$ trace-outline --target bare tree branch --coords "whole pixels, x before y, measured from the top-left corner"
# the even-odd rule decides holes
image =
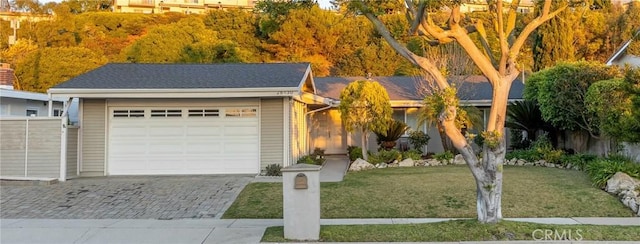
[[[405,0],[405,3],[412,13],[413,13],[414,19],[409,21],[411,22],[410,32],[411,34],[415,34],[417,30],[420,25],[420,23],[424,16],[426,8],[426,1],[420,1],[420,2],[417,9],[414,9],[413,5],[411,0]]]
[[[420,67],[432,75],[437,85],[442,89],[449,87],[449,85],[446,79],[443,74],[439,71],[437,67],[427,59],[416,54],[412,52],[404,46],[394,39],[390,32],[387,28],[374,14],[368,12],[364,14],[373,24],[376,29],[381,35],[390,45],[396,51],[402,56],[415,65]]]
[[[485,54],[490,59],[492,64],[497,65],[497,62],[489,44],[487,38],[486,31],[483,24],[482,20],[477,20],[476,25],[476,29],[477,31],[480,35],[480,40],[481,44],[484,48]]]

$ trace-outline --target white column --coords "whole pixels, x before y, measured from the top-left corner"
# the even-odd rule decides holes
[[[283,207],[284,229],[284,238],[292,240],[319,240],[320,226],[320,189],[319,172],[322,167],[317,165],[303,164],[296,164],[282,169],[283,177]]]

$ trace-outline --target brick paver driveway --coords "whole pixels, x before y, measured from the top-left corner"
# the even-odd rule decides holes
[[[53,218],[82,219],[86,218],[97,219],[165,219],[188,218],[220,218],[225,211],[245,185],[254,178],[250,176],[142,176],[130,177],[119,177],[80,178],[51,185],[21,186],[3,184],[0,188],[0,218]]]

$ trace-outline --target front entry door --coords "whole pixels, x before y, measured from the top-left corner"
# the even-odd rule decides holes
[[[316,114],[315,125],[316,131],[313,140],[313,146],[324,149],[326,154],[346,154],[346,136],[342,126],[339,110],[329,110],[327,111],[323,111]]]

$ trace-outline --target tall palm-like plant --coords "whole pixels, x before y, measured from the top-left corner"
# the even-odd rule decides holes
[[[401,121],[396,120],[392,120],[389,122],[388,129],[384,133],[376,132],[377,140],[378,144],[382,146],[383,148],[387,149],[391,149],[396,145],[396,141],[409,129],[408,125]]]
[[[542,119],[542,115],[540,110],[537,104],[533,101],[523,100],[525,101],[516,101],[509,104],[507,108],[507,118],[505,126],[512,129],[522,130],[527,132],[528,139],[532,141],[536,140],[536,135],[537,131],[542,130],[549,130],[550,125]]]

